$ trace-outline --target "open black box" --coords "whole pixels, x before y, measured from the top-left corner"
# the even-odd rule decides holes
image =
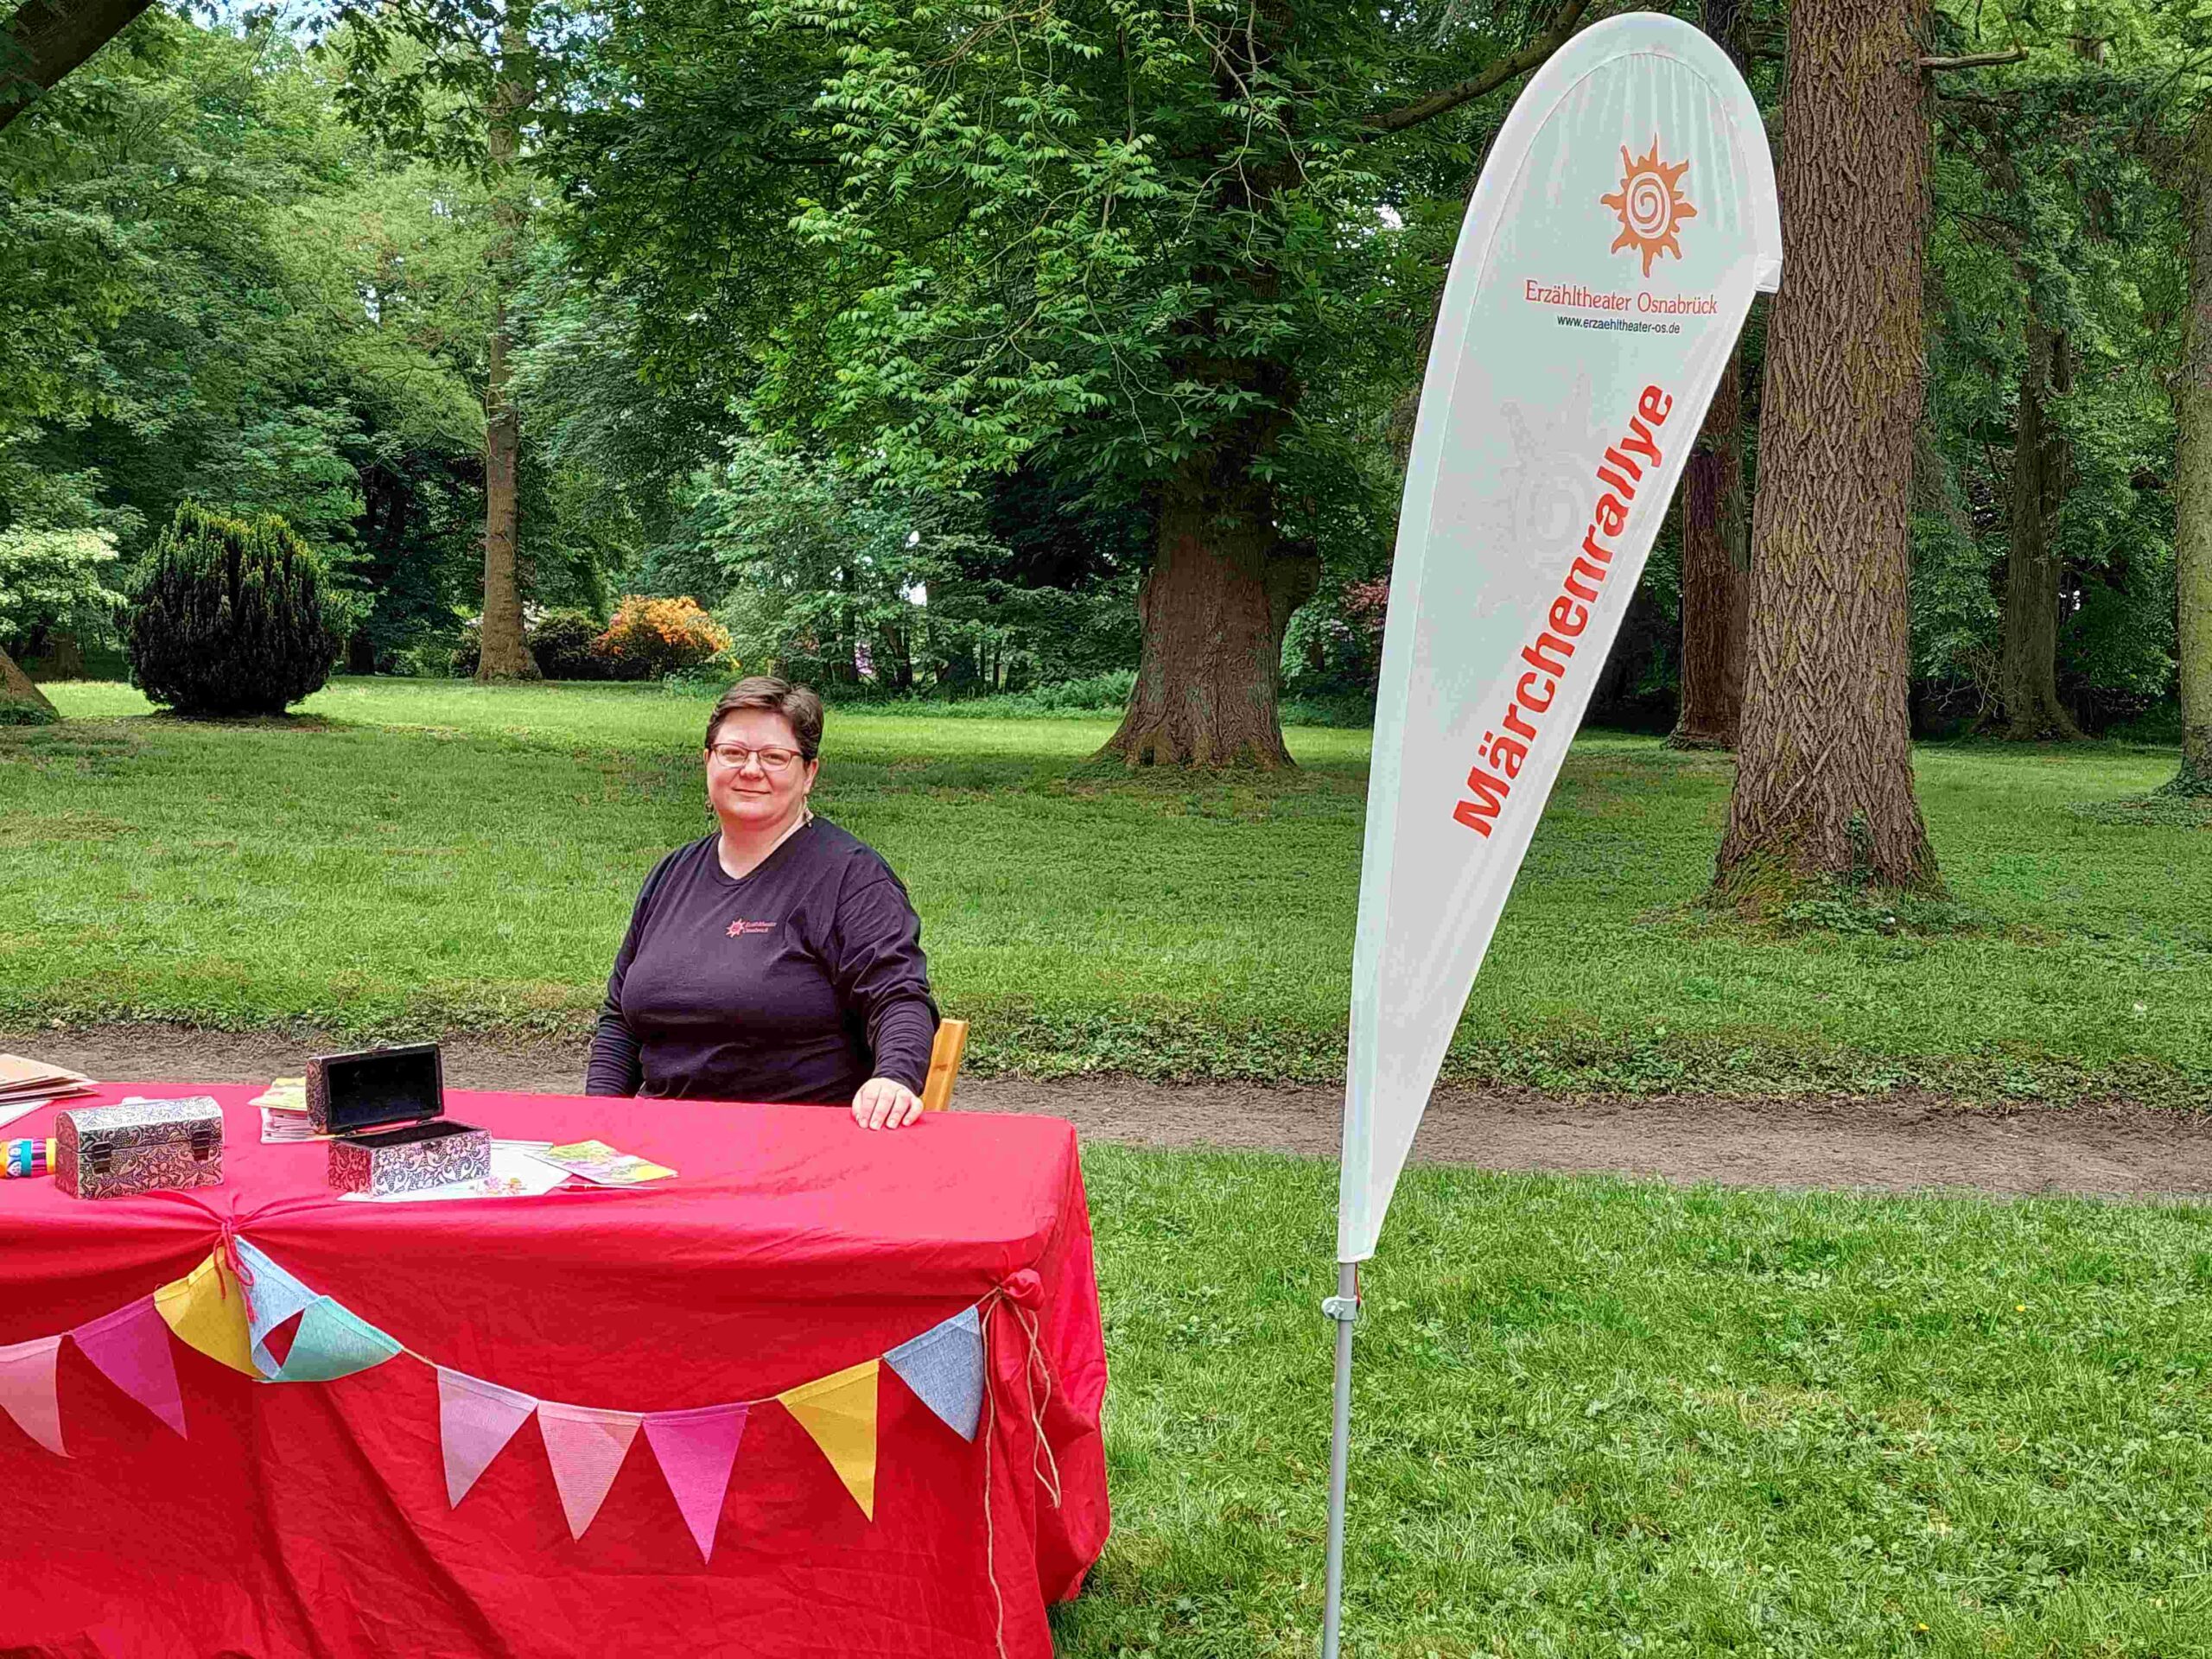
[[[490,1173],[490,1131],[444,1119],[442,1051],[435,1043],[315,1057],[308,1063],[307,1093],[310,1124],[319,1133],[331,1135],[329,1183],[334,1191],[385,1194],[487,1178]]]

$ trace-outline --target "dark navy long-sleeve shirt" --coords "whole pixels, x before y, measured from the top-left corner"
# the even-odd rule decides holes
[[[924,1084],[938,1019],[915,913],[904,887],[880,855],[848,832],[817,817],[794,833],[746,877],[734,880],[721,869],[714,833],[667,855],[646,879],[613,966],[588,1062],[587,1094],[781,1103],[846,1103],[870,1077],[887,1077],[918,1091]]]

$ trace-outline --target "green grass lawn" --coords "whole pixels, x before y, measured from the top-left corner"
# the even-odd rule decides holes
[[[208,725],[151,716],[127,687],[56,685],[65,725],[0,731],[0,1024],[162,1018],[222,1027],[313,1026],[363,1036],[470,1030],[581,1034],[588,1024],[639,881],[661,852],[707,828],[697,766],[704,702],[632,688],[341,680],[308,702],[304,721]],[[1729,761],[1600,734],[1577,742],[1482,974],[1449,1065],[1453,1076],[1559,1088],[1868,1088],[1912,1081],[1983,1095],[2073,1096],[2116,1089],[2172,1104],[2212,1102],[2212,836],[2177,823],[2107,822],[2072,810],[2151,789],[2172,773],[2172,751],[2101,743],[2069,748],[1929,747],[1920,753],[1920,792],[1949,885],[1969,924],[1929,932],[1753,929],[1697,911],[1725,810]],[[1284,779],[1071,780],[1068,769],[1109,734],[1105,722],[887,717],[832,712],[819,802],[887,855],[913,890],[944,1004],[975,1021],[976,1068],[1319,1080],[1340,1077],[1365,775],[1364,733],[1294,728],[1300,771]]]
[[[1361,1328],[1348,1650],[1369,1656],[2212,1656],[2212,1208],[1751,1193],[1418,1168],[1399,1191]],[[664,849],[705,829],[696,760],[705,705],[647,691],[344,681],[312,701],[309,721],[222,726],[154,719],[121,687],[54,687],[69,724],[0,733],[0,1023],[162,1017],[223,1026],[582,1033],[639,879]],[[1615,1087],[1872,1085],[1907,1077],[1986,1091],[2073,1093],[2118,1086],[2177,1104],[2212,1090],[2212,848],[2202,830],[2075,812],[2163,782],[2171,752],[2121,747],[1924,750],[1921,795],[1966,925],[1924,933],[1754,930],[1696,912],[1726,801],[1726,762],[1603,735],[1577,744],[1483,976],[1452,1064],[1461,1076]],[[836,712],[830,724],[823,805],[891,856],[915,891],[945,1001],[977,1021],[977,1065],[1306,1078],[1339,1073],[1364,773],[1363,734],[1294,730],[1300,772],[1280,779],[1070,781],[1103,723],[868,717]],[[1087,1149],[1113,1382],[1106,1420],[1117,1529],[1088,1594],[1055,1619],[1071,1659],[1311,1655],[1320,1614],[1334,1166],[1287,1158]]]
[[[2212,1211],[2072,1202],[1793,1196],[1416,1168],[1401,1188],[1359,1328],[1346,1651],[1366,1656],[2044,1656],[2177,1659],[2212,1651]],[[1317,1309],[1331,1278],[1334,1166],[1254,1154],[1166,1154],[1087,1148],[1113,1377],[1106,1427],[1117,1528],[1088,1595],[1058,1618],[1070,1659],[1312,1655],[1320,1618],[1331,1336]]]

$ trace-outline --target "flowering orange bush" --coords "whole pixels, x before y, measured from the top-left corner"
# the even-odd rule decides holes
[[[593,642],[592,654],[604,662],[613,677],[624,679],[654,678],[703,663],[730,648],[730,635],[693,599],[630,595],[624,597],[607,629]]]

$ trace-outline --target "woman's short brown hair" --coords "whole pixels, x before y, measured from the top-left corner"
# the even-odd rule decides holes
[[[705,747],[712,748],[721,720],[734,711],[758,710],[779,714],[790,724],[804,760],[810,762],[817,759],[824,720],[823,703],[814,690],[769,676],[749,677],[729,687],[718,699],[707,724]]]

